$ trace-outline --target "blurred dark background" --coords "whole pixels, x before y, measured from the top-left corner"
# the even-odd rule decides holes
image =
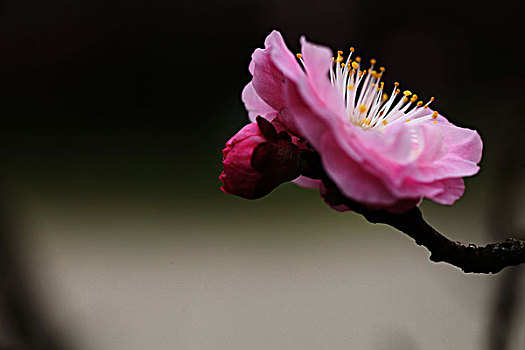
[[[81,276],[83,266],[102,260],[99,272],[115,271],[116,277],[128,261],[148,261],[140,247],[153,235],[159,247],[191,233],[203,242],[215,239],[221,252],[237,252],[240,265],[255,263],[234,248],[239,241],[220,241],[228,234],[243,240],[258,239],[255,233],[242,236],[245,226],[219,226],[240,220],[259,223],[292,246],[299,240],[294,224],[305,216],[291,209],[298,202],[320,226],[333,221],[342,234],[355,218],[340,217],[325,208],[315,192],[287,185],[261,201],[251,203],[219,193],[222,149],[226,140],[248,121],[239,95],[251,78],[248,69],[251,54],[273,29],[280,30],[291,50],[297,52],[299,36],[346,51],[353,45],[364,59],[375,58],[387,68],[385,80],[389,89],[396,80],[425,100],[435,95],[434,107],[458,125],[478,130],[485,142],[481,173],[468,181],[466,198],[449,210],[425,202],[424,207],[440,228],[452,229],[458,240],[474,239],[481,243],[508,235],[507,230],[491,236],[502,225],[488,223],[493,199],[502,215],[519,221],[523,174],[525,167],[522,132],[525,73],[522,66],[523,12],[519,1],[476,2],[470,1],[394,2],[378,1],[176,0],[125,1],[105,0],[0,1],[0,136],[1,182],[5,205],[10,208],[9,224],[24,232],[14,239],[14,253],[45,292],[33,298],[51,306],[44,308],[56,327],[78,329],[94,324],[100,315],[95,312],[86,324],[68,313],[57,315],[55,306],[72,295],[69,310],[77,316],[94,305],[77,306],[72,300],[92,300],[97,306],[105,298],[68,290],[68,283],[82,283],[83,278],[48,280],[49,276]],[[391,333],[367,348],[382,348],[392,342],[405,349],[428,348],[402,325],[400,333]],[[483,340],[463,341],[437,344],[435,348],[480,348]],[[131,349],[123,339],[96,343]],[[179,249],[205,255],[197,242],[190,248],[181,243]],[[121,242],[131,240],[136,244],[120,257]],[[413,259],[434,269],[424,252]],[[151,233],[159,222],[170,223],[158,234]],[[201,343],[180,342],[188,348],[207,348]],[[99,292],[111,285],[109,276],[106,284],[100,281]],[[412,242],[402,241],[408,252],[413,252]],[[191,333],[181,333],[180,339],[191,339]],[[487,293],[498,289],[487,282]],[[168,341],[157,348],[173,348]],[[87,335],[104,334],[100,328]],[[461,288],[480,288],[476,283]],[[268,214],[275,226],[268,227]],[[494,200],[503,192],[505,200]],[[515,229],[520,223],[504,226]],[[153,257],[157,250],[148,246]],[[137,287],[131,279],[128,287]],[[41,265],[41,272],[31,262]],[[399,251],[391,257],[401,258]],[[203,332],[214,332],[202,326]]]
[[[456,123],[480,130],[489,151],[495,144],[490,139],[514,130],[520,115],[524,73],[520,66],[520,50],[523,38],[519,1],[481,2],[455,1],[426,2],[338,1],[307,2],[301,1],[80,1],[21,1],[0,2],[0,85],[3,123],[1,130],[2,153],[10,167],[26,167],[30,163],[39,162],[30,170],[44,177],[91,178],[117,185],[143,186],[147,176],[174,178],[173,186],[190,177],[217,186],[221,148],[225,140],[247,121],[239,93],[250,78],[247,68],[253,49],[263,46],[265,36],[273,29],[281,30],[291,50],[298,51],[298,38],[304,34],[311,40],[344,50],[353,44],[364,58],[374,57],[387,67],[386,83],[391,85],[396,80],[422,97],[437,96],[434,106]],[[144,171],[140,162],[155,159]]]

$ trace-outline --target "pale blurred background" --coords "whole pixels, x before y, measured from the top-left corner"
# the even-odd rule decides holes
[[[220,193],[221,151],[225,143],[247,120],[239,93],[250,78],[247,67],[252,53],[272,29],[280,29],[292,50],[297,50],[299,35],[345,50],[352,44],[365,59],[374,57],[387,67],[385,79],[389,88],[396,80],[425,99],[436,95],[435,107],[457,124],[479,130],[486,148],[480,174],[468,180],[465,196],[451,208],[424,202],[421,208],[428,222],[451,239],[483,244],[523,233],[525,200],[523,183],[525,164],[521,133],[524,72],[520,68],[521,12],[517,2],[498,2],[498,7],[460,2],[418,3],[267,1],[32,1],[0,1],[0,83],[3,123],[0,132],[3,253],[0,299],[0,349],[38,349],[31,338],[53,339],[55,346],[39,345],[41,349],[370,349],[374,350],[451,349],[525,349],[525,282],[523,265],[492,276],[465,274],[450,265],[430,263],[427,251],[399,232],[386,226],[369,224],[358,215],[337,213],[325,206],[317,192],[286,184],[258,201],[247,201]]]

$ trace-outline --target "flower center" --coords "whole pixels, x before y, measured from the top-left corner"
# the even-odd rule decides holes
[[[419,96],[407,90],[402,93],[398,87],[399,83],[394,83],[394,88],[390,96],[384,91],[384,84],[381,80],[385,67],[380,67],[379,71],[373,70],[377,60],[371,58],[369,70],[362,70],[361,57],[351,58],[354,51],[353,46],[346,60],[344,59],[342,50],[337,52],[337,57],[332,57],[332,65],[330,71],[330,80],[333,87],[342,95],[348,119],[354,124],[366,129],[377,129],[384,128],[395,123],[404,122],[409,124],[420,123],[431,119],[435,124],[438,113],[427,108],[434,99],[433,97],[425,104],[421,101],[416,102]],[[297,54],[298,59],[304,64],[301,54]]]

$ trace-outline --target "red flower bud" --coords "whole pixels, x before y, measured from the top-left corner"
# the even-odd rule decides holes
[[[299,176],[299,148],[292,143],[290,135],[282,131],[278,134],[273,125],[265,119],[258,117],[257,123],[248,124],[243,128],[227,142],[226,147],[223,151],[223,173],[219,176],[223,184],[221,188],[223,192],[249,199],[256,199],[264,196],[281,184],[293,180]]]

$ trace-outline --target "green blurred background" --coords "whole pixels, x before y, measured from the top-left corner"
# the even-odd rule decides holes
[[[452,239],[482,244],[507,237],[523,226],[523,158],[522,111],[524,73],[520,66],[523,37],[520,2],[506,1],[485,4],[463,1],[419,2],[319,1],[160,1],[15,0],[0,2],[0,93],[2,124],[0,129],[1,183],[11,250],[28,279],[29,296],[45,322],[72,349],[497,349],[491,342],[502,281],[511,280],[515,295],[523,295],[523,267],[495,276],[466,275],[451,266],[431,263],[425,250],[391,228],[368,224],[358,215],[332,212],[314,191],[286,184],[259,201],[246,201],[219,192],[223,144],[248,121],[239,95],[250,79],[248,68],[251,54],[274,28],[280,30],[292,51],[297,51],[300,35],[338,50],[354,46],[364,59],[375,58],[387,68],[385,80],[389,90],[395,80],[424,99],[437,96],[433,106],[458,125],[478,130],[485,142],[481,173],[467,181],[466,195],[451,208],[424,202],[421,209],[430,223]],[[525,347],[524,301],[516,298],[511,321],[501,323],[508,336],[508,350]],[[0,314],[0,348],[15,348],[24,342],[9,325],[11,317]]]

